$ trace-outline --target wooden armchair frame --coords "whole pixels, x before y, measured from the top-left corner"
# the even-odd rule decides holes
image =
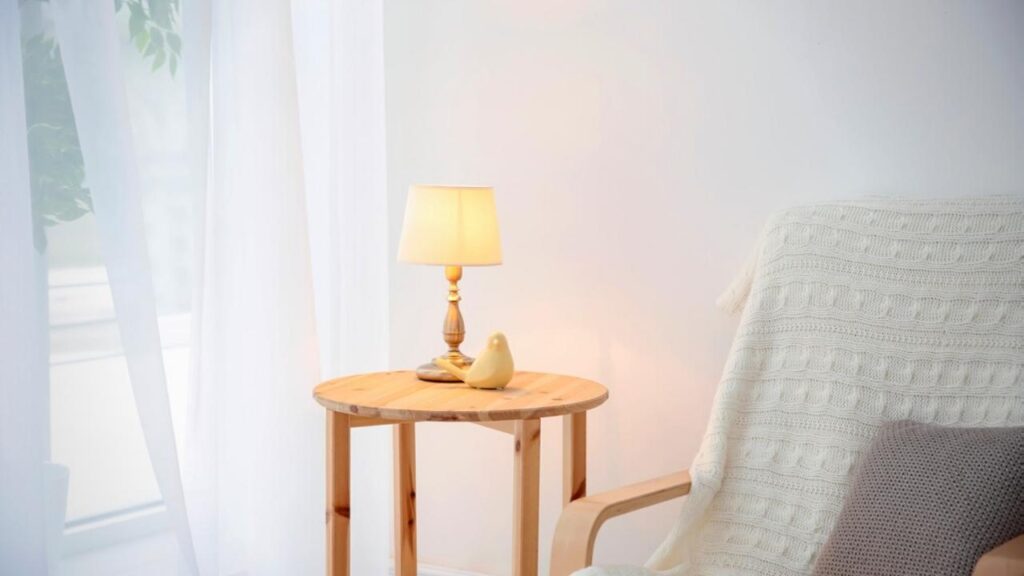
[[[684,470],[676,473],[601,493],[575,499],[564,508],[556,527],[551,555],[550,576],[569,576],[572,572],[591,566],[596,535],[603,524],[608,519],[684,496],[690,492],[691,482],[689,472]],[[976,565],[972,576],[1024,576],[1024,535],[1021,535],[991,550],[981,557]]]

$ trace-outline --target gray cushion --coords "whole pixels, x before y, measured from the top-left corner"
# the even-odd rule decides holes
[[[1024,531],[1024,428],[953,428],[902,421],[884,424],[858,466],[837,523],[819,554],[813,574],[817,576],[914,576],[970,575],[980,555]]]

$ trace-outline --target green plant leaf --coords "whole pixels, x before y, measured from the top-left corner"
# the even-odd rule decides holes
[[[179,35],[173,32],[169,31],[166,34],[167,43],[171,50],[176,54],[181,54],[181,39]]]
[[[148,31],[143,30],[137,35],[132,36],[134,40],[137,50],[145,54],[145,51],[148,46],[150,41],[150,37]]]
[[[166,58],[166,53],[161,50],[156,56],[152,66],[152,70],[157,70],[165,62]]]
[[[132,38],[136,39],[146,31],[146,15],[144,10],[141,5],[134,2],[129,2],[128,5],[130,13],[129,22],[129,33]],[[143,44],[139,49],[140,50],[146,46]]]
[[[84,166],[59,49],[53,38],[38,34],[24,41],[22,50],[25,92],[26,116],[35,246],[42,253],[46,248],[45,227],[76,219],[92,210],[91,195],[85,183]]]
[[[155,45],[158,50],[164,48],[164,36],[163,32],[159,29],[154,27],[149,29],[150,41],[151,44]]]
[[[164,43],[164,37],[163,33],[160,29],[153,27],[148,29],[149,39],[149,43],[143,56],[157,56],[157,57],[165,52]]]
[[[172,28],[172,12],[173,8],[171,0],[148,0],[149,12],[154,22],[159,26],[165,29]]]

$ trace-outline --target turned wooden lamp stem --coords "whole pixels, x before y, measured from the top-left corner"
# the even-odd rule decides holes
[[[458,283],[462,277],[462,266],[445,266],[445,276],[449,283],[448,302],[447,312],[444,323],[443,332],[444,339],[449,348],[447,354],[448,360],[465,360],[459,348],[465,337],[465,328],[463,318],[459,306],[460,297]]]
[[[459,304],[461,299],[458,284],[462,277],[462,266],[448,264],[445,268],[445,276],[449,283],[448,294],[448,307],[443,326],[442,335],[449,349],[442,356],[457,366],[465,368],[472,364],[473,359],[461,353],[460,346],[465,337],[465,327]],[[458,382],[457,378],[432,362],[418,366],[417,375],[421,380],[440,382]]]

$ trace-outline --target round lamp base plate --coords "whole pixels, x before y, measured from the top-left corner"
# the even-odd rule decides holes
[[[443,383],[451,383],[462,382],[458,378],[448,372],[443,368],[431,362],[419,366],[416,371],[417,378],[423,381]],[[472,364],[473,358],[463,357],[464,366],[467,368]]]

